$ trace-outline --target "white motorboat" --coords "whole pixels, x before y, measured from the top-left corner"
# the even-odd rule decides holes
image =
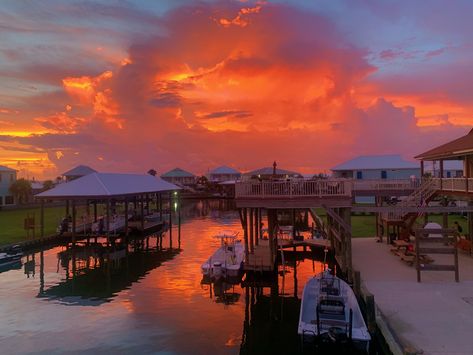
[[[204,276],[214,279],[238,277],[241,273],[243,265],[244,253],[244,246],[242,245],[240,240],[237,240],[237,233],[229,234],[224,233],[215,237],[221,240],[221,245],[214,253],[201,267]]]
[[[112,233],[116,233],[125,228],[126,222],[126,218],[122,215],[115,215],[111,217],[111,218],[108,231]],[[92,232],[101,234],[102,233],[106,233],[107,231],[107,221],[106,217],[102,217],[92,224]]]
[[[21,258],[23,255],[23,253],[19,247],[13,247],[10,251],[6,252],[1,252],[0,255],[0,268],[7,267],[21,262]]]
[[[330,274],[330,270],[326,270],[310,279],[306,284],[303,291],[302,301],[299,320],[298,333],[302,338],[303,342],[324,341],[336,343],[351,342],[355,348],[368,352],[371,338],[362,315],[356,298],[353,291],[347,283],[335,276]]]

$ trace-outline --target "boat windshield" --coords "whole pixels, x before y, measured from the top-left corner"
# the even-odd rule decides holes
[[[340,296],[340,280],[332,276],[325,276],[327,277],[322,277],[320,281],[320,290],[321,294],[323,294],[327,296]]]

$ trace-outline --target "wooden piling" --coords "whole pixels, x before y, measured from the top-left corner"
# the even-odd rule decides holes
[[[254,253],[254,210],[255,209],[251,208],[249,210],[249,238],[250,252],[253,253]]]

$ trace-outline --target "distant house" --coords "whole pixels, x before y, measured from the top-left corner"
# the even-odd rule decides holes
[[[43,183],[35,180],[34,180],[32,181],[31,182],[32,194],[35,195],[43,191]]]
[[[258,169],[243,174],[245,178],[267,180],[275,178],[277,179],[300,178],[302,178],[302,175],[300,173],[288,170],[270,167],[266,167]]]
[[[175,168],[175,169],[169,171],[161,175],[161,178],[166,181],[179,186],[186,186],[195,184],[196,180],[196,176],[193,174],[184,170],[179,168]]]
[[[70,181],[78,178],[84,176],[88,175],[92,173],[96,173],[97,171],[93,169],[88,166],[83,165],[79,165],[66,172],[62,174],[66,181]]]
[[[332,168],[333,177],[340,178],[367,179],[409,179],[411,176],[420,177],[420,167],[418,163],[404,160],[400,155],[372,155],[368,156],[360,156],[340,164]]]
[[[241,178],[241,173],[238,171],[230,167],[226,166],[220,166],[210,171],[209,176],[209,180],[212,182],[220,182],[233,181],[237,180]]]
[[[9,190],[12,183],[16,181],[17,177],[17,171],[13,169],[9,168],[5,166],[0,166],[0,206],[10,205],[14,205],[15,201],[14,197]]]

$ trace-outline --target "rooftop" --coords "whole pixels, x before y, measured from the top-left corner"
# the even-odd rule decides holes
[[[0,166],[0,171],[9,172],[14,172],[17,170],[1,165]]]
[[[175,168],[175,169],[169,171],[161,175],[161,177],[166,177],[170,178],[175,177],[195,177],[195,175],[189,172],[179,168]]]
[[[425,152],[416,156],[415,159],[426,160],[449,159],[458,159],[458,157],[466,155],[473,153],[473,129],[471,129],[468,134]]]
[[[251,175],[249,176],[260,175],[272,175],[273,173],[273,167],[265,167],[258,169],[245,173],[245,175]],[[288,170],[276,168],[276,175],[286,175],[295,176],[293,175],[301,176],[300,173]]]
[[[90,174],[98,172],[88,166],[84,165],[79,165],[63,173],[62,175],[67,177],[68,176],[84,176]]]
[[[336,166],[330,169],[333,171],[350,170],[365,170],[388,169],[413,169],[420,168],[418,163],[404,160],[400,155],[370,155],[366,156],[360,156],[347,161]]]
[[[144,194],[145,193],[152,193],[179,190],[180,188],[159,178],[146,174],[128,174],[106,173],[93,173],[69,182],[58,185],[54,188],[36,195],[36,197],[43,198],[58,199],[71,198],[102,198]]]
[[[210,174],[239,174],[241,173],[237,170],[227,166],[220,166],[210,171]]]

